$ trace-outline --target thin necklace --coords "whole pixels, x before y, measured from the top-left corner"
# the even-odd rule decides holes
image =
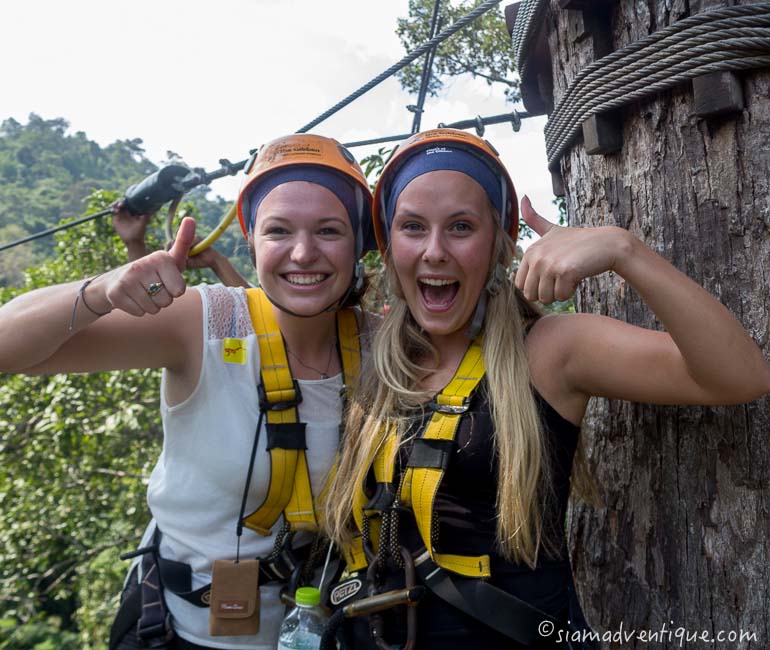
[[[309,365],[304,362],[286,345],[286,350],[297,362],[305,368],[313,371],[320,375],[320,379],[328,379],[330,378],[328,373],[330,368],[334,350],[336,345],[336,338],[332,340],[329,350],[329,355],[326,366],[324,371],[319,370],[319,369]]]

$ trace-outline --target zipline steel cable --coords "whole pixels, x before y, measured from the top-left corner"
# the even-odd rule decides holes
[[[435,46],[427,53],[422,73],[421,82],[418,94],[417,104],[409,109],[414,109],[414,116],[411,134],[415,134],[420,130],[422,115],[433,64],[437,46]],[[435,0],[431,20],[429,31],[430,38],[434,37],[439,25],[439,19],[441,0]]]
[[[487,0],[437,35],[407,55],[344,99],[339,102],[315,119],[299,129],[296,133],[305,133],[330,117],[359,97],[372,89],[430,50],[462,29],[489,10],[500,4],[501,0]]]
[[[77,219],[71,222],[47,229],[1,246],[0,247],[0,252],[18,245],[29,242],[81,224],[94,219],[104,216],[113,212],[112,207],[97,213],[91,214]]]
[[[297,133],[305,133],[330,117],[405,67],[424,54],[428,53],[441,43],[499,4],[503,0],[485,0],[471,11],[444,30],[405,56],[397,62],[297,131]],[[0,246],[0,252],[20,244],[28,242],[105,215],[112,211],[106,210],[99,213],[88,215],[72,222],[34,234],[19,240]],[[199,174],[200,179],[192,185],[186,186],[186,192],[196,186],[227,175],[233,175],[245,167],[248,158],[236,163],[227,163],[224,167],[209,174]],[[360,146],[367,144],[395,141],[396,137],[392,136],[387,139],[377,139],[352,143],[347,146]],[[514,114],[518,118],[527,116],[522,113]],[[399,141],[411,135],[407,134],[402,137],[398,136]]]

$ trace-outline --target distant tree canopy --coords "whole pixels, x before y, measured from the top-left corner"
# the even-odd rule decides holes
[[[141,139],[119,140],[103,148],[87,138],[86,133],[67,134],[68,122],[63,118],[45,119],[33,113],[25,125],[11,118],[0,124],[0,243],[7,243],[56,225],[62,220],[83,215],[84,201],[96,190],[109,190],[121,193],[158,168],[145,157]],[[23,269],[50,257],[54,244],[54,237],[46,237],[0,253],[0,286],[21,285]],[[198,188],[187,197],[198,209],[202,223],[200,228],[205,232],[219,221],[226,208],[226,203],[223,199],[211,200],[206,198],[207,188]],[[216,244],[225,254],[241,258],[240,271],[248,274],[248,255],[237,255],[242,239],[236,228],[230,228]]]

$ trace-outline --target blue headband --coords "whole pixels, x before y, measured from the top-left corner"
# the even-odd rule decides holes
[[[385,216],[389,232],[391,226],[398,198],[407,185],[418,176],[434,171],[445,170],[457,171],[465,174],[481,185],[500,215],[505,215],[500,178],[481,158],[450,143],[432,146],[419,151],[405,161],[396,171],[385,200]]]
[[[340,201],[347,211],[353,230],[356,235],[356,249],[359,256],[364,252],[375,248],[371,225],[371,215],[369,202],[361,189],[361,197],[357,199],[357,188],[341,175],[327,168],[309,165],[293,165],[277,170],[257,183],[249,197],[249,234],[253,231],[258,209],[262,201],[273,189],[287,182],[300,181],[315,183],[331,191]],[[360,200],[361,206],[357,206]]]

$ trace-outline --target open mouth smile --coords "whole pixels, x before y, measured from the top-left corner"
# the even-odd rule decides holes
[[[460,286],[459,281],[442,278],[422,278],[418,280],[418,287],[422,296],[424,304],[429,311],[439,312],[446,311],[452,306],[459,290]]]

